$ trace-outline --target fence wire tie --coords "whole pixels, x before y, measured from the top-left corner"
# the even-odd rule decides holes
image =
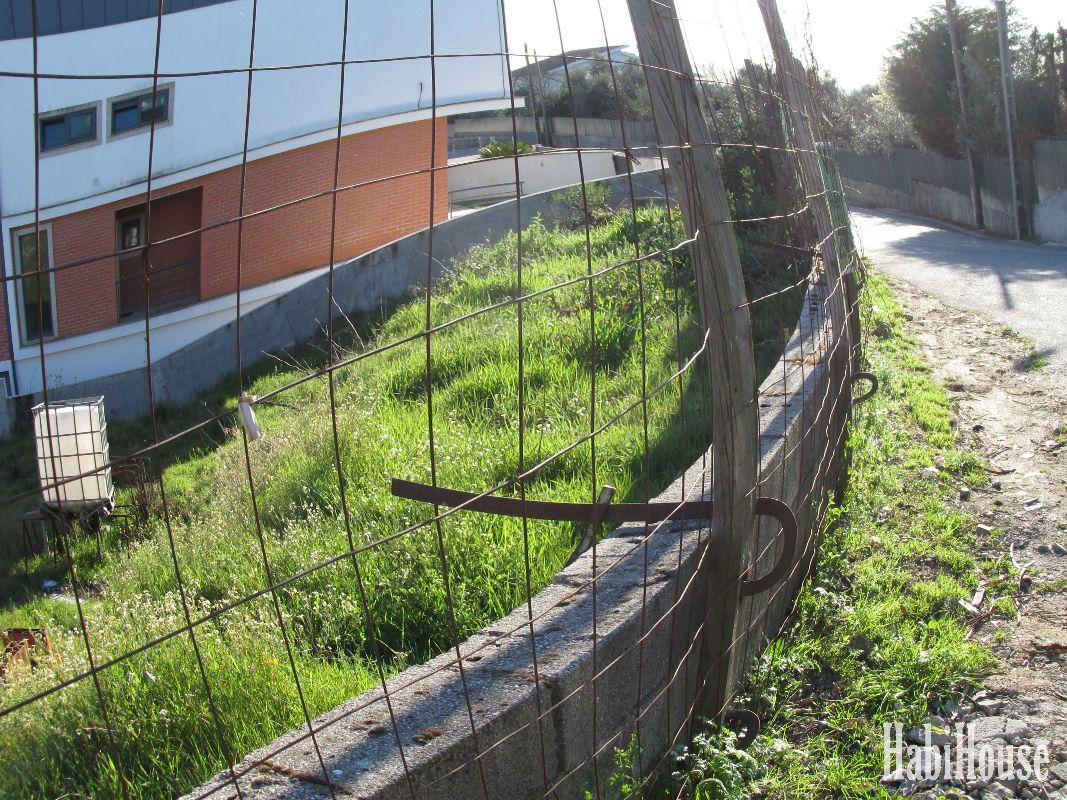
[[[581,540],[565,566],[573,564],[593,543],[596,539],[603,523],[609,506],[616,492],[616,487],[606,484],[602,489],[592,509],[589,523]]]
[[[870,382],[870,388],[864,393],[858,396],[854,396],[852,401],[853,405],[859,404],[871,398],[879,389],[879,381],[876,375],[871,372],[855,372],[850,379],[853,386],[857,381],[864,380]]]
[[[775,585],[787,572],[792,562],[796,547],[797,535],[797,522],[793,511],[781,500],[765,497],[755,499],[754,514],[761,516],[770,516],[780,523],[783,543],[782,554],[770,571],[758,578],[746,578],[741,585],[741,596],[749,596],[763,592]]]

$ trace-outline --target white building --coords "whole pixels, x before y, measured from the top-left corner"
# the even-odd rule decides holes
[[[0,0],[0,92],[5,104],[0,126],[0,210],[6,298],[0,313],[0,386],[21,394],[41,390],[39,337],[44,336],[48,386],[70,384],[143,366],[146,310],[151,323],[154,360],[234,319],[237,282],[237,236],[252,26],[253,0],[172,0],[159,21],[149,0],[38,0],[37,81],[27,0]],[[256,17],[241,250],[242,310],[247,311],[323,271],[334,239],[334,260],[346,259],[427,226],[447,215],[447,170],[447,135],[448,114],[510,107],[499,0],[437,0],[432,62],[427,0],[350,0],[342,120],[336,236],[330,218],[344,31],[345,0],[258,0]],[[436,182],[436,208],[428,207],[431,174]],[[150,162],[152,203],[145,204]],[[34,222],[40,215],[40,257]]]

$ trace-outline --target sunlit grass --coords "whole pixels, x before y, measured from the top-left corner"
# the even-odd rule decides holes
[[[431,508],[391,497],[390,477],[430,481],[428,388],[433,399],[433,444],[439,485],[482,491],[565,449],[589,432],[592,380],[596,377],[595,423],[623,415],[596,438],[596,482],[616,485],[620,500],[648,497],[661,489],[709,443],[708,381],[701,364],[674,381],[670,378],[701,343],[687,260],[656,258],[620,267],[595,283],[596,340],[591,339],[589,289],[584,280],[522,303],[525,460],[519,463],[518,304],[486,312],[432,335],[432,382],[427,383],[426,345],[421,337],[356,362],[336,372],[336,420],[345,495],[340,495],[327,383],[323,377],[291,388],[257,410],[264,437],[250,446],[259,525],[253,512],[239,431],[229,419],[156,453],[168,500],[174,556],[157,492],[150,520],[136,542],[120,544],[109,535],[102,560],[89,539],[76,545],[75,556],[92,651],[99,665],[185,625],[175,561],[193,620],[236,602],[237,607],[194,629],[213,704],[209,704],[188,631],[101,671],[98,686],[86,678],[0,718],[0,797],[117,796],[121,774],[132,798],[160,797],[189,789],[304,719],[289,659],[290,650],[310,714],[320,714],[376,682],[375,651],[389,673],[449,648],[453,641],[435,527],[422,527],[378,547],[370,544],[430,519]],[[510,611],[551,580],[573,550],[579,531],[567,524],[530,523],[528,563],[519,520],[460,513],[443,521],[442,534],[459,636],[466,636]],[[47,626],[58,657],[0,683],[0,703],[5,709],[89,668],[70,588],[56,598],[40,592],[44,578],[67,582],[66,564],[42,556],[21,560],[10,547],[0,585],[8,609],[0,613],[0,626]],[[430,316],[437,325],[516,296],[516,238],[476,249],[435,287]],[[523,234],[524,294],[587,274],[585,235],[535,224]],[[609,218],[591,232],[594,270],[631,259],[635,235],[646,251],[671,245],[666,214],[646,208],[634,224],[626,213]],[[592,448],[586,443],[555,458],[526,484],[528,497],[590,501],[594,492]],[[348,356],[397,343],[425,328],[426,303],[416,296],[387,314],[353,321]],[[229,382],[188,408],[160,407],[158,423],[166,434],[233,403],[235,387]],[[324,362],[313,349],[259,372],[249,390],[260,397]],[[764,305],[756,333],[764,341],[793,323],[799,298],[794,291]],[[147,420],[111,426],[113,453],[129,452],[151,441]],[[753,289],[761,294],[797,279],[765,256]],[[241,603],[267,586],[267,566],[276,582],[325,563],[277,590],[288,642],[282,637],[270,592]],[[20,444],[8,442],[11,487],[34,485]],[[765,369],[778,355],[766,344],[760,354]],[[643,407],[639,397],[663,386]]]

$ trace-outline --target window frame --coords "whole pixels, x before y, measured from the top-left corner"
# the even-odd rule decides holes
[[[20,344],[25,347],[34,345],[41,341],[47,342],[59,338],[58,311],[57,307],[53,252],[54,244],[52,225],[48,223],[42,223],[36,228],[32,226],[13,229],[11,233],[13,275],[15,279],[15,292],[16,306],[19,328]],[[25,275],[22,270],[21,253],[18,242],[22,236],[34,234],[37,229],[47,234],[47,265],[43,268],[48,270],[42,278],[48,282],[51,307],[51,333],[37,338],[30,338],[26,325],[23,291],[23,282]]]
[[[113,97],[107,99],[107,138],[109,142],[143,134],[151,130],[152,121],[137,126],[119,131],[114,131],[114,122],[115,106],[144,98],[151,98],[153,91],[151,86]],[[160,94],[166,93],[167,100],[165,105],[166,119],[155,121],[155,130],[173,125],[175,97],[175,82],[159,83],[156,89],[157,98]]]
[[[40,157],[47,157],[97,145],[101,142],[100,127],[100,115],[101,105],[100,101],[95,101],[39,113],[36,122],[37,151]],[[74,142],[69,142],[69,117],[89,111],[93,119],[93,138]],[[44,124],[63,118],[67,140],[64,144],[48,147],[44,147],[44,138],[42,128]]]

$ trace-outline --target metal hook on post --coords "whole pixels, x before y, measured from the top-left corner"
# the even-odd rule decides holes
[[[741,591],[743,596],[753,595],[768,590],[783,577],[792,562],[796,547],[797,535],[797,521],[791,509],[782,501],[772,498],[756,498],[753,512],[757,515],[771,516],[780,523],[783,542],[782,555],[769,572],[758,578],[748,578],[743,581]]]
[[[762,728],[762,722],[756,713],[747,709],[729,709],[723,716],[723,723],[733,722],[738,723],[744,732],[738,738],[735,744],[738,749],[746,750],[755,740]]]
[[[854,406],[867,400],[875,394],[879,388],[879,381],[876,375],[871,372],[857,372],[852,375],[851,381],[854,385],[857,381],[866,380],[871,384],[870,388],[864,393],[853,397],[852,402]]]

